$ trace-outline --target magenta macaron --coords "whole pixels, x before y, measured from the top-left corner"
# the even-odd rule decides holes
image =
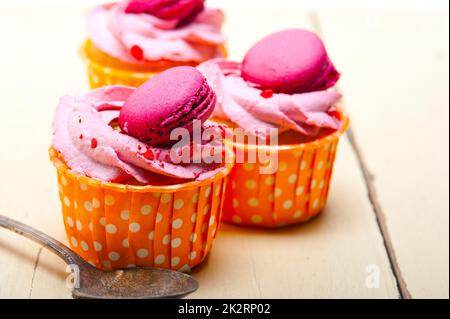
[[[178,1],[170,0],[130,0],[125,10],[128,13],[145,13],[150,14],[159,18],[169,20],[173,19],[186,20],[200,12],[204,9],[204,0],[176,0]]]
[[[314,33],[306,30],[296,29],[291,29],[275,33],[268,36],[259,41],[249,50],[244,59],[242,66],[242,76],[245,80],[254,84],[261,89],[270,89],[278,93],[300,93],[323,90],[333,86],[338,80],[340,75],[330,60],[324,45],[320,38]]]
[[[159,146],[170,143],[170,132],[176,128],[184,128],[192,133],[194,120],[198,120],[202,123],[208,119],[214,110],[216,100],[216,96],[206,79],[198,70],[192,67],[182,66],[167,70],[155,76],[136,89],[127,100],[121,110],[119,117],[119,124],[123,132],[153,146]]]

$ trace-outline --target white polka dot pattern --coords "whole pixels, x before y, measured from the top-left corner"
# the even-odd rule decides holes
[[[165,256],[161,254],[157,256],[154,261],[156,265],[160,265],[164,263],[166,258],[165,257]]]
[[[92,201],[92,207],[96,209],[100,208],[100,204],[101,205],[99,200],[97,198],[93,198]]]
[[[70,207],[70,203],[71,205],[70,200],[67,196],[64,196],[64,197],[63,201],[66,206],[69,207]]]
[[[116,200],[114,196],[110,195],[106,195],[105,198],[105,205],[109,206],[113,206]]]
[[[73,227],[74,226],[74,222],[72,218],[69,216],[66,218],[67,223],[69,227]]]
[[[174,229],[178,229],[181,228],[182,224],[183,226],[183,220],[180,218],[177,219],[172,222],[172,226]]]
[[[176,238],[172,240],[171,244],[173,248],[176,248],[180,246],[181,244],[181,240],[180,238]]]
[[[142,205],[140,212],[141,210],[141,214],[146,216],[147,215],[151,214],[151,213],[153,209],[154,208],[150,205],[144,205],[143,207]]]
[[[336,147],[338,142],[338,136],[325,137],[321,142],[312,143],[310,148],[296,147],[278,152],[278,160],[263,161],[255,163],[246,163],[235,166],[230,183],[226,192],[227,196],[223,213],[223,220],[231,223],[272,228],[304,222],[316,215],[322,210],[326,202],[333,163],[335,158]],[[275,168],[274,172],[267,174],[259,174],[263,167]]]
[[[178,190],[174,193],[138,192],[129,191],[125,189],[116,190],[110,187],[106,188],[95,180],[70,175],[58,170],[58,182],[64,217],[64,222],[70,247],[86,260],[96,267],[108,270],[116,268],[137,267],[156,267],[171,268],[175,270],[189,271],[203,260],[211,248],[213,239],[217,230],[219,214],[225,192],[223,179],[200,187]],[[64,163],[59,166],[64,169]]]
[[[262,217],[258,215],[253,215],[251,218],[251,219],[254,224],[258,224],[262,222]]]
[[[164,245],[168,245],[169,244],[171,239],[171,235],[170,234],[166,234],[163,238],[162,242]]]
[[[180,258],[178,257],[173,257],[171,260],[171,267],[176,267],[180,262]]]
[[[84,207],[87,212],[91,212],[93,211],[93,207],[92,202],[88,201],[85,201],[84,203]]]
[[[117,227],[113,224],[110,224],[106,225],[106,232],[109,234],[115,234],[117,231]]]
[[[121,211],[120,214],[120,218],[125,221],[128,221],[130,217],[130,211],[125,209]]]
[[[139,232],[141,227],[140,226],[138,223],[131,223],[129,226],[129,230],[131,233],[135,233]]]
[[[98,251],[96,252],[102,251],[103,247],[102,244],[96,241],[94,241],[94,247],[95,251]]]
[[[149,254],[147,249],[141,248],[143,249],[139,249],[137,252],[137,256],[140,258],[144,258],[148,257],[148,253]]]
[[[78,246],[78,242],[76,238],[74,237],[71,238],[71,243],[73,247],[77,247]]]
[[[181,199],[177,199],[174,203],[174,209],[178,210],[182,209],[184,205],[184,201]]]
[[[120,254],[116,252],[110,252],[108,255],[110,260],[113,261],[118,261],[120,258]]]

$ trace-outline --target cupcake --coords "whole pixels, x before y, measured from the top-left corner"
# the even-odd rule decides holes
[[[217,121],[226,123],[236,129],[231,142],[236,154],[236,164],[230,175],[230,182],[227,189],[223,220],[232,223],[251,226],[272,228],[304,222],[315,216],[325,207],[336,151],[340,136],[345,132],[350,120],[339,105],[341,95],[334,87],[340,76],[330,59],[320,38],[312,32],[294,29],[278,32],[263,39],[249,50],[242,63],[217,59],[203,63],[198,68],[207,78],[217,95],[217,103],[213,116]]]
[[[181,66],[195,66],[209,59],[222,57],[226,56],[225,47],[225,37],[220,33],[224,18],[222,11],[205,7],[204,0],[184,0],[180,1],[158,0],[130,0],[105,4],[95,8],[88,15],[88,29],[89,37],[85,42],[82,49],[83,54],[87,61],[87,68],[91,89],[107,85],[118,84],[133,86],[139,86],[154,75],[172,67]]]
[[[227,176],[233,165],[234,159],[231,152],[223,143],[224,127],[208,120],[214,108],[216,96],[202,74],[194,68],[185,66],[170,69],[161,73],[137,88],[122,86],[109,86],[97,89],[83,95],[63,97],[58,105],[53,123],[54,132],[50,152],[50,158],[57,170],[59,190],[65,228],[70,247],[92,265],[105,270],[136,266],[168,268],[181,271],[188,271],[199,263],[207,256],[216,234],[224,200]],[[173,141],[168,137],[173,134],[183,138]]]

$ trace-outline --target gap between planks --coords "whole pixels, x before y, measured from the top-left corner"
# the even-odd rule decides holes
[[[401,272],[386,222],[386,218],[378,199],[376,188],[373,183],[374,177],[371,173],[362,154],[362,152],[356,140],[355,134],[350,126],[346,135],[350,143],[351,148],[357,159],[365,182],[370,202],[377,221],[377,225],[383,239],[383,243],[388,257],[389,263],[395,278],[399,294],[402,299],[410,299],[411,296]],[[323,32],[317,12],[311,11],[308,15],[314,29],[319,35],[323,35]],[[37,253],[30,285],[29,295],[28,298],[31,298],[33,290],[35,276],[43,248],[41,246]]]
[[[31,299],[32,294],[34,286],[34,282],[35,276],[40,259],[41,254],[43,249],[43,247],[40,247],[37,253],[32,275],[29,292],[28,299]]]
[[[391,269],[394,275],[399,295],[401,299],[411,299],[411,295],[407,287],[406,281],[402,275],[390,235],[385,216],[378,198],[376,188],[374,184],[374,177],[368,168],[368,166],[364,158],[361,150],[356,140],[355,134],[350,126],[347,131],[346,136],[350,144],[352,150],[355,155],[360,167],[361,172],[362,172],[371,206],[376,218],[377,225],[383,239],[383,243],[386,251]],[[316,11],[310,11],[308,15],[314,29],[319,35],[323,36],[323,32],[319,18]]]

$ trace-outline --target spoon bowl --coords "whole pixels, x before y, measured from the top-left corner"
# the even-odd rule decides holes
[[[74,298],[105,299],[126,299],[131,298],[136,299],[171,298],[182,297],[198,289],[198,283],[190,276],[183,273],[165,269],[151,268],[133,268],[109,271],[103,271],[95,268],[89,264],[85,263],[80,267],[79,278],[74,278],[75,286],[72,293]]]

